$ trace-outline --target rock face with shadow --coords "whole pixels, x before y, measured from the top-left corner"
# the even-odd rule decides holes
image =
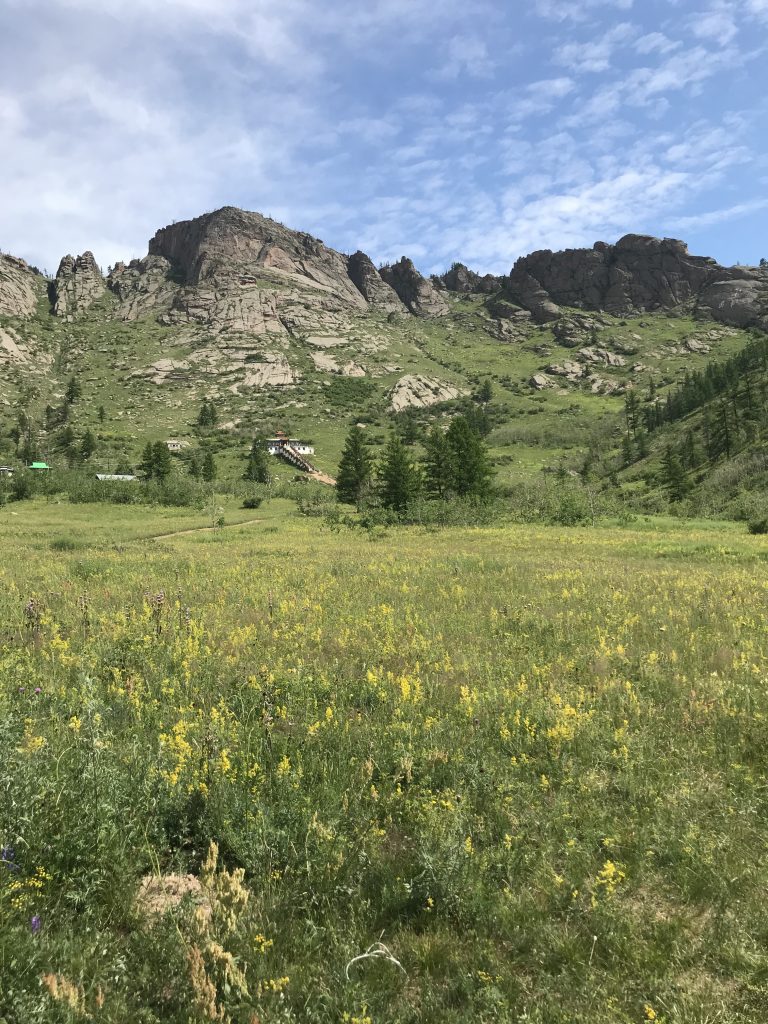
[[[53,311],[56,316],[71,319],[84,312],[105,293],[106,283],[91,251],[87,251],[76,257],[69,255],[62,258],[53,285]]]
[[[613,245],[597,241],[592,249],[540,250],[520,259],[513,266],[505,292],[507,298],[529,310],[540,323],[555,320],[561,315],[561,306],[604,311],[618,316],[655,310],[686,310],[735,326],[762,325],[768,312],[765,293],[768,279],[758,268],[723,267],[711,258],[690,255],[684,242],[630,233]]]

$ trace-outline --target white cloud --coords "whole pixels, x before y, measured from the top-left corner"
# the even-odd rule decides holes
[[[521,121],[529,117],[548,113],[555,109],[556,105],[575,90],[575,82],[569,76],[532,82],[521,93],[510,98],[508,108],[510,119],[512,123]]]
[[[718,7],[693,15],[689,22],[691,31],[697,38],[716,41],[724,45],[732,41],[738,33],[738,29],[734,19],[735,10],[729,5],[720,4]]]
[[[477,78],[488,78],[492,76],[496,63],[490,58],[485,41],[477,37],[462,35],[455,35],[449,40],[447,50],[447,58],[444,64],[435,74],[436,78],[454,79],[464,74]]]
[[[674,218],[669,222],[675,229],[684,230],[699,229],[704,227],[731,221],[762,210],[768,209],[768,199],[757,199],[748,202],[740,203],[725,208],[699,213],[695,215]]]
[[[635,48],[639,54],[649,54],[655,52],[662,54],[666,54],[680,48],[682,44],[680,42],[672,40],[662,33],[656,32],[644,35],[635,42]]]
[[[535,0],[534,8],[538,16],[559,22],[568,21],[580,22],[585,21],[595,14],[606,8],[615,10],[626,11],[632,9],[634,0]]]
[[[533,10],[588,38],[551,40],[536,21],[506,18],[491,0],[444,0],[437,18],[432,0],[339,0],[320,16],[308,0],[133,0],[0,0],[0,186],[6,200],[0,209],[0,245],[38,262],[54,264],[64,252],[93,249],[102,265],[146,252],[146,240],[160,225],[228,203],[259,209],[343,249],[365,248],[376,261],[408,253],[437,269],[460,257],[485,269],[508,270],[516,254],[543,246],[581,245],[634,230],[651,230],[665,218],[691,216],[703,190],[727,181],[755,160],[760,117],[725,120],[719,93],[754,55],[705,31],[686,49],[675,39],[692,37],[687,4],[649,33],[623,21],[631,0],[538,0]],[[743,19],[768,15],[768,0],[737,0]],[[5,27],[23,23],[35,47],[16,45]],[[706,0],[708,12],[737,12],[736,0]],[[588,90],[589,75],[603,76]]]
[[[610,69],[613,55],[618,46],[633,36],[637,30],[630,23],[620,23],[597,39],[584,42],[572,42],[562,45],[556,49],[553,58],[556,63],[578,72],[603,72]]]

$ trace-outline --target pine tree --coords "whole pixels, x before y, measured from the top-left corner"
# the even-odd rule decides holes
[[[216,477],[216,467],[213,455],[209,449],[204,454],[201,467],[201,475],[203,480],[207,482],[212,482]]]
[[[268,457],[265,440],[261,437],[256,437],[253,442],[248,456],[246,468],[243,479],[248,481],[266,484],[270,483],[269,455]]]
[[[426,476],[426,487],[429,494],[433,497],[444,499],[448,497],[452,487],[454,477],[453,470],[453,452],[445,434],[436,424],[432,429],[425,443],[425,457],[424,464]]]
[[[199,426],[207,428],[214,427],[218,421],[218,414],[213,401],[203,403],[199,412],[197,422]]]
[[[153,444],[148,442],[145,446],[142,453],[141,459],[138,465],[138,471],[142,478],[146,480],[150,480],[154,477],[155,457],[155,452]]]
[[[201,462],[199,457],[196,453],[192,453],[189,459],[188,466],[188,472],[191,477],[195,479],[200,479],[201,473]]]
[[[681,461],[685,470],[695,469],[700,465],[701,459],[699,450],[693,430],[688,430],[685,437],[683,447],[681,453]]]
[[[169,476],[172,470],[172,460],[166,444],[162,441],[157,441],[151,446],[152,454],[152,471],[151,475],[162,482]]]
[[[81,440],[79,451],[83,460],[87,460],[93,455],[97,448],[96,438],[90,430],[87,429]]]
[[[637,449],[638,458],[643,459],[647,457],[649,452],[646,431],[640,426],[635,433],[635,438]]]
[[[65,392],[66,401],[71,404],[78,400],[82,395],[82,387],[80,382],[74,375],[68,381]]]
[[[493,387],[491,382],[489,379],[485,379],[478,390],[477,395],[477,400],[483,405],[487,404],[492,400],[493,394]]]
[[[452,422],[445,435],[451,450],[451,462],[453,475],[452,488],[458,496],[471,496],[483,499],[489,495],[493,473],[490,463],[486,446],[479,434],[472,429],[464,416],[458,416]]]
[[[371,456],[364,444],[362,430],[354,425],[348,434],[342,454],[338,470],[336,487],[338,500],[346,503],[359,505],[363,500],[371,481],[373,469]]]
[[[668,443],[664,451],[662,463],[662,479],[665,486],[668,490],[673,501],[679,501],[684,497],[687,489],[685,474],[680,459]]]
[[[383,463],[379,472],[381,501],[383,506],[401,513],[415,499],[419,492],[421,484],[420,475],[410,461],[408,451],[398,434],[394,433],[391,437],[385,450]]]
[[[631,434],[628,430],[624,435],[622,441],[622,463],[624,467],[631,465],[634,459],[634,453]]]

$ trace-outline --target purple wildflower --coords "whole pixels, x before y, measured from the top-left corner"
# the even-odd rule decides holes
[[[34,935],[39,932],[42,924],[41,917],[36,914],[31,918],[30,925],[31,930]]]
[[[8,870],[15,871],[20,869],[19,865],[15,862],[15,851],[13,847],[9,846],[0,847],[0,864],[4,865]]]

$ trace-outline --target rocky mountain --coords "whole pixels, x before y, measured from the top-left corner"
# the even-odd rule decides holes
[[[629,235],[613,245],[598,243],[591,249],[535,252],[517,261],[509,276],[483,275],[457,262],[444,274],[425,278],[408,257],[378,269],[364,251],[346,255],[262,215],[227,207],[159,230],[150,241],[146,257],[114,266],[104,277],[90,252],[63,258],[53,281],[11,256],[0,255],[0,458],[13,458],[14,419],[20,400],[55,454],[58,411],[68,379],[79,376],[86,396],[66,421],[75,431],[90,427],[105,450],[131,458],[143,438],[171,435],[195,443],[194,426],[202,401],[215,402],[224,434],[234,445],[239,435],[280,428],[318,440],[319,464],[332,474],[350,417],[370,425],[371,443],[386,437],[390,416],[408,413],[426,424],[470,401],[485,380],[495,388],[492,445],[513,479],[518,463],[525,471],[611,430],[629,389],[661,394],[710,361],[732,356],[748,339],[745,328],[768,326],[768,275],[756,268],[724,268],[709,258],[692,256],[682,242]]]
[[[688,309],[726,324],[743,327],[768,325],[768,304],[765,297],[766,277],[759,269],[738,267],[724,268],[711,258],[691,256],[684,242],[629,233],[613,245],[598,241],[591,249],[569,249],[556,253],[549,250],[538,251],[518,260],[512,269],[506,291],[507,297],[530,311],[539,322],[554,321],[561,315],[561,306],[605,311],[617,315],[662,309],[669,310]]]
[[[407,276],[393,288],[362,251],[348,258],[307,233],[293,231],[259,214],[227,207],[210,214],[163,228],[150,240],[148,256],[127,266],[118,263],[107,282],[120,301],[120,315],[132,320],[152,312],[168,324],[205,324],[218,332],[232,330],[258,334],[288,335],[318,331],[345,331],[354,317],[369,311],[437,313],[442,304],[432,298],[433,286],[410,265]]]

